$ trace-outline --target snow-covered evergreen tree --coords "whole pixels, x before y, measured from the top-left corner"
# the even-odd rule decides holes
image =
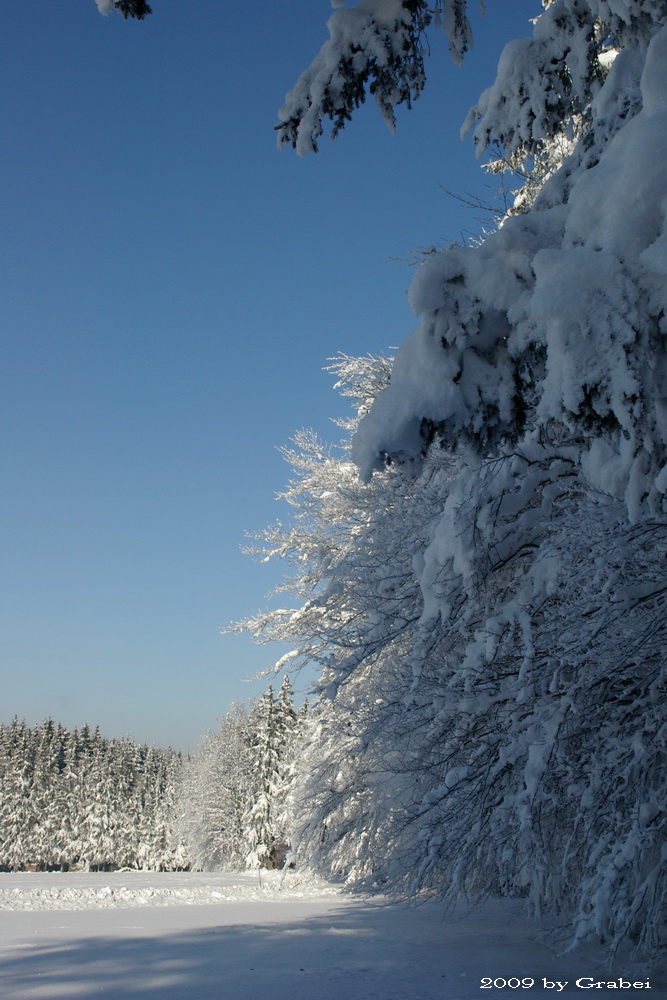
[[[0,751],[2,755],[2,765],[0,769],[0,843],[2,852],[0,866],[7,871],[20,867],[26,858],[29,832],[34,824],[34,819],[30,797],[32,766],[32,749],[26,725],[15,718],[9,726],[0,728]]]
[[[247,867],[270,867],[280,836],[276,806],[280,780],[280,734],[276,701],[271,684],[250,714],[250,737],[249,752],[254,765],[252,772],[252,790],[245,814],[245,823],[248,839]]]
[[[292,777],[292,752],[298,728],[298,717],[293,704],[293,692],[288,676],[285,674],[278,697],[275,697],[271,684],[250,714],[250,755],[252,762],[252,790],[245,816],[248,844],[247,867],[274,867],[283,865],[289,845],[290,837],[287,803]]]

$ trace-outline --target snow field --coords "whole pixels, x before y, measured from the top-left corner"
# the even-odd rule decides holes
[[[0,997],[4,1000],[86,1000],[101,996],[106,1000],[320,1000],[467,1000],[520,995],[526,997],[589,995],[573,986],[577,978],[647,980],[647,968],[628,959],[607,970],[601,948],[590,946],[559,958],[540,942],[540,929],[526,921],[520,903],[507,900],[491,900],[476,912],[445,913],[440,905],[425,904],[412,909],[349,895],[313,877],[276,873],[249,874],[120,872],[101,874],[0,874]],[[483,976],[502,982],[513,977],[534,979],[532,988],[481,987]],[[667,998],[667,982],[653,971],[648,999]],[[542,987],[547,982],[569,982],[563,990]],[[594,997],[610,996],[607,990],[596,990]],[[635,989],[621,995],[637,997]]]
[[[0,910],[75,910],[151,906],[185,906],[272,899],[337,898],[341,891],[314,875],[263,871],[259,873],[164,873],[133,871],[120,871],[108,873],[21,873],[0,875]]]

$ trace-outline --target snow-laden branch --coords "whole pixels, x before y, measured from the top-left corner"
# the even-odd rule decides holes
[[[423,35],[433,16],[425,0],[360,0],[354,7],[339,7],[328,20],[329,38],[318,55],[288,95],[279,113],[278,145],[292,145],[300,155],[317,150],[325,118],[333,122],[332,137],[336,136],[369,93],[373,96],[386,124],[393,130],[395,123],[395,108],[403,103],[409,107],[422,91],[425,81]],[[466,11],[466,0],[444,0],[445,26],[453,58],[458,62],[472,42]],[[442,4],[436,4],[439,15]]]

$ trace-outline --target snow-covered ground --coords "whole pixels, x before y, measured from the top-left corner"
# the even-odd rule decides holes
[[[489,901],[478,912],[445,914],[435,903],[407,909],[379,900],[353,897],[321,881],[294,873],[249,874],[120,872],[109,874],[0,874],[0,997],[4,1000],[35,998],[70,1000],[103,996],[107,1000],[322,1000],[469,1000],[487,997],[577,995],[581,997],[642,996],[656,1000],[667,998],[667,982],[662,974],[628,958],[609,971],[599,949],[591,946],[560,958],[540,942],[539,928],[525,920],[520,904],[505,900]],[[583,976],[584,984],[619,981],[651,983],[651,992],[639,994],[637,988],[594,987],[591,994],[575,981]]]

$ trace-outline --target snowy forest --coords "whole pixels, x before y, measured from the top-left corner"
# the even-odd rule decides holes
[[[109,739],[87,726],[70,731],[50,720],[31,728],[15,719],[8,725],[0,725],[0,870],[108,870],[125,866],[166,870],[185,866],[185,857],[174,836],[174,798],[183,759],[173,751],[138,746],[128,739]]]
[[[284,453],[293,475],[282,496],[293,516],[260,534],[250,552],[288,563],[283,605],[235,624],[262,642],[289,644],[275,670],[317,666],[319,677],[308,714],[294,712],[288,682],[249,710],[233,709],[182,772],[179,794],[190,804],[178,830],[195,867],[280,864],[289,845],[292,859],[355,887],[408,899],[480,899],[490,894],[521,898],[534,916],[559,915],[573,945],[592,940],[654,956],[663,948],[667,897],[666,737],[667,525],[667,172],[667,2],[663,0],[543,0],[529,37],[510,43],[501,55],[497,75],[462,125],[489,172],[516,188],[509,211],[476,240],[423,253],[408,292],[417,323],[393,357],[335,357],[332,366],[338,388],[353,406],[339,446],[302,431]],[[327,42],[284,100],[277,141],[301,155],[317,152],[326,127],[343,142],[345,124],[369,94],[391,129],[400,105],[411,106],[425,86],[428,31],[445,30],[452,59],[461,63],[472,43],[466,0],[361,0],[351,7],[334,0]],[[25,808],[40,808],[42,759],[64,789],[74,766],[89,768],[103,788],[106,758],[127,756],[129,802],[148,801],[139,775],[146,762],[121,743],[81,751],[72,737],[53,765],[47,732],[3,728],[3,754],[20,738],[32,747],[32,769],[5,770],[15,788],[32,781]],[[151,13],[148,3],[96,0],[101,12],[141,18]],[[149,764],[155,785],[171,763],[157,758]],[[37,846],[28,853],[37,862],[64,856]],[[82,846],[78,855],[93,865],[98,857]],[[90,801],[82,814],[101,822]]]
[[[184,759],[179,752],[136,745],[131,739],[107,739],[87,725],[71,732],[50,720],[31,728],[16,719],[0,728],[0,871],[41,870],[111,871],[124,867],[159,871],[267,868],[284,866],[289,846],[287,794],[293,768],[293,755],[308,707],[295,711],[290,680],[285,677],[277,696],[270,684],[265,694],[250,707],[234,706],[221,720],[218,730],[205,736],[197,753]]]

